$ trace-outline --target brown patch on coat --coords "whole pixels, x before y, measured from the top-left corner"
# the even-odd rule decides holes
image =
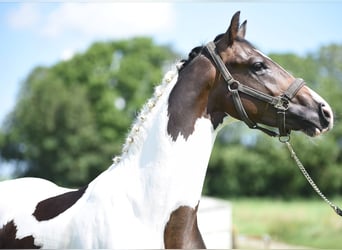
[[[14,223],[14,221],[12,220],[3,226],[0,230],[0,249],[37,249],[41,248],[41,247],[34,244],[34,240],[33,236],[27,236],[23,238],[19,239],[16,239],[17,227]]]
[[[179,249],[183,248],[190,249],[202,249],[206,248],[202,237],[200,232],[198,228],[197,219],[197,214],[198,204],[195,209],[187,206],[181,206],[172,213],[169,220],[166,225],[164,232],[164,242],[165,248],[170,249]]]
[[[215,76],[215,69],[208,58],[202,56],[198,56],[179,72],[178,81],[170,93],[168,101],[168,112],[169,118],[167,126],[167,132],[175,142],[180,134],[186,139],[193,133],[195,124],[198,118],[205,117],[209,119],[206,109],[210,87],[210,80]]]
[[[75,191],[68,192],[54,197],[49,198],[38,203],[34,212],[32,215],[39,221],[49,220],[53,218],[54,218],[68,209],[74,205],[82,196],[85,192],[87,188],[87,186],[84,187],[79,189]]]

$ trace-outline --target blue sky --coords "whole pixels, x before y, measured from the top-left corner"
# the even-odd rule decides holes
[[[195,46],[208,42],[227,29],[231,17],[237,10],[241,10],[241,21],[248,19],[247,38],[261,50],[266,53],[273,52],[291,52],[302,54],[317,50],[320,46],[332,43],[342,43],[342,34],[341,30],[342,18],[341,12],[342,6],[342,1],[287,1],[278,2],[272,1],[252,1],[198,2],[194,1],[138,2],[92,2],[88,3],[66,2],[0,2],[0,32],[1,36],[0,57],[0,124],[4,119],[5,115],[13,109],[21,83],[33,68],[39,65],[49,66],[61,60],[67,60],[76,52],[83,52],[93,41],[127,38],[139,35],[152,36],[158,44],[169,44],[177,51],[185,55]]]

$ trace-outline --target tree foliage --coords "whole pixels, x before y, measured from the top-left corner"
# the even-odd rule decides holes
[[[19,175],[40,177],[52,180],[62,185],[75,186],[87,183],[110,165],[113,154],[120,153],[122,143],[132,121],[140,107],[153,91],[153,84],[158,84],[162,77],[164,67],[169,60],[174,60],[176,54],[167,47],[155,45],[150,38],[134,38],[136,39],[94,44],[84,53],[77,54],[70,60],[60,62],[51,67],[36,67],[23,83],[19,98],[14,110],[3,127],[4,136],[0,137],[3,146],[1,152],[3,158],[19,162],[21,167]]]
[[[33,70],[24,82],[15,108],[3,125],[0,134],[1,157],[5,159],[18,162],[18,175],[43,177],[67,186],[78,186],[87,183],[110,165],[112,156],[119,153],[125,136],[138,110],[151,94],[154,84],[158,84],[162,78],[163,68],[178,56],[168,47],[156,46],[150,38],[135,38],[135,39],[93,44],[86,52],[75,55],[71,60],[60,62],[50,67],[38,67]],[[276,139],[249,129],[239,121],[221,131],[216,142],[209,165],[204,190],[205,194],[224,197],[239,196],[276,196],[285,198],[315,195],[293,162],[285,146]],[[314,179],[326,194],[340,194],[342,190],[342,150],[342,126],[338,121],[342,113],[340,98],[342,94],[342,45],[331,45],[322,47],[318,51],[302,56],[291,54],[270,54],[272,58],[295,76],[304,78],[307,84],[323,96],[332,106],[337,121],[333,130],[320,138],[312,139],[298,132],[292,134],[291,141],[298,155]]]

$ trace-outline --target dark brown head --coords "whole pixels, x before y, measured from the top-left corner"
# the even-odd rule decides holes
[[[238,11],[233,17],[230,25],[228,29],[225,33],[218,36],[215,40],[216,50],[233,78],[242,84],[274,97],[282,95],[296,79],[293,76],[254,47],[245,39],[246,27],[246,20],[240,27],[239,20],[240,13]],[[189,95],[186,101],[189,107],[186,111],[194,122],[197,117],[206,116],[210,118],[215,128],[220,124],[227,115],[230,115],[241,120],[241,118],[233,102],[232,96],[228,89],[227,83],[223,78],[221,73],[213,62],[207,50],[197,46],[192,52],[180,71],[178,83],[175,87]],[[316,93],[304,84],[290,101],[285,116],[285,125],[287,130],[300,130],[310,136],[317,136],[323,132],[327,131],[333,127],[333,113],[328,103]],[[277,127],[277,110],[271,105],[252,96],[247,95],[243,93],[239,93],[244,108],[249,117],[252,121],[274,127]],[[171,96],[169,104],[173,105]],[[172,117],[171,109],[169,106],[169,112]],[[182,130],[177,132],[185,134]],[[197,101],[197,106],[192,103]],[[191,98],[197,96],[196,100]]]

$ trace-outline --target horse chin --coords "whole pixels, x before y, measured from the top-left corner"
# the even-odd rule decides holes
[[[332,126],[331,126],[324,128],[319,128],[315,126],[311,126],[300,130],[301,131],[307,135],[311,137],[316,137],[329,131],[332,129]]]
[[[295,119],[288,120],[287,121],[287,126],[288,126],[290,130],[295,130],[300,131],[307,135],[311,137],[316,137],[329,131],[333,128],[333,123],[331,122],[322,122],[322,119],[314,117],[304,118],[300,119],[297,115],[296,119],[299,119],[299,122],[295,122]]]
[[[316,137],[322,134],[325,131],[322,131],[319,129],[315,127],[311,128],[307,128],[302,130],[302,132],[311,137]]]
[[[323,128],[316,126],[314,124],[310,124],[312,125],[300,130],[301,131],[307,135],[311,137],[316,137],[327,132],[332,129],[332,125],[331,124],[327,127]]]

